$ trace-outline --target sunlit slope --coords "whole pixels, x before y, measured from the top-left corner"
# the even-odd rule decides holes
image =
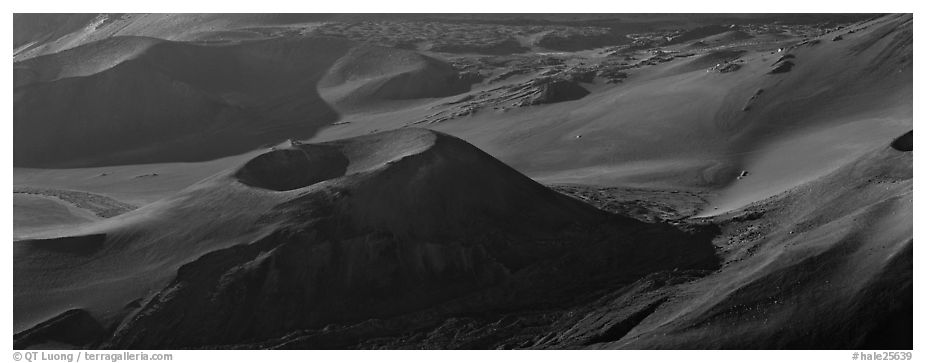
[[[883,146],[870,150],[830,174],[756,205],[737,215],[722,217],[735,220],[731,228],[741,228],[743,234],[723,243],[719,249],[729,262],[721,271],[681,289],[678,300],[664,305],[621,339],[600,347],[617,348],[726,348],[741,349],[764,348],[805,349],[865,347],[909,349],[912,344],[912,280],[913,262],[912,153]],[[759,236],[750,240],[747,233]]]
[[[716,206],[725,211],[772,195],[825,174],[912,127],[912,57],[911,16],[900,14],[862,23],[802,44],[782,49],[746,49],[740,70],[728,73],[709,72],[711,54],[682,59],[636,71],[621,85],[602,88],[579,100],[501,113],[488,112],[432,126],[468,139],[531,176],[546,182],[621,184],[721,190]],[[784,62],[793,62],[789,72],[771,73]],[[330,128],[343,133],[350,125]],[[745,169],[747,177],[737,179]],[[832,41],[839,34],[842,40]]]

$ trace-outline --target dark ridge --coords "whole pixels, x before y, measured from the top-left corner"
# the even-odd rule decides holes
[[[891,147],[899,151],[908,152],[913,150],[913,132],[912,130],[908,132],[897,138],[891,143]]]
[[[784,61],[770,71],[769,74],[777,74],[789,72],[793,67],[794,63],[790,61]]]
[[[782,56],[772,65],[775,65],[784,61],[788,59],[792,59],[796,57],[792,54],[786,54]]]

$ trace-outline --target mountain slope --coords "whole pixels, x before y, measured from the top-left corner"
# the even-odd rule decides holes
[[[912,345],[912,14],[881,15],[851,24],[832,14],[784,15],[775,24],[732,15],[676,15],[608,17],[584,14],[558,23],[535,14],[521,19],[480,15],[449,17],[438,25],[439,16],[216,14],[45,17],[14,38],[14,155],[16,231],[14,246],[14,345],[18,348],[152,349],[156,348],[631,349],[910,349]],[[524,44],[558,26],[551,38],[567,39],[588,24],[591,46],[615,36],[634,43],[588,51],[499,55],[435,53],[435,41],[463,39],[474,44],[515,34]],[[122,207],[112,213],[88,214],[96,200]],[[371,45],[398,40],[402,47],[432,50],[422,53]],[[321,20],[333,20],[326,37],[310,35]],[[596,40],[595,31],[624,28]]]
[[[334,78],[344,82],[364,78],[348,85],[350,102],[446,96],[467,88],[448,64],[405,50],[369,50],[342,39],[318,37],[300,37],[253,41],[230,45],[209,45],[173,42],[137,37],[113,37],[58,53],[14,63],[14,74],[17,81],[14,90],[14,165],[33,167],[79,167],[176,161],[201,161],[238,154],[290,138],[309,138],[316,130],[337,120],[338,114],[316,91],[320,79],[330,84]],[[363,62],[366,71],[356,72],[357,62]],[[352,67],[348,79],[343,67]]]
[[[589,96],[571,102],[500,112],[488,111],[431,126],[466,139],[529,175],[548,183],[573,183],[708,190],[720,194],[709,208],[726,212],[824,175],[878,145],[882,145],[912,126],[911,15],[902,13],[852,25],[842,30],[781,49],[741,48],[741,53],[721,52],[743,60],[739,71],[724,73],[707,71],[721,60],[702,66],[700,57],[677,58],[668,62],[628,71],[629,77],[618,85],[597,87]],[[345,118],[353,124],[321,131],[318,139],[351,134],[368,120]],[[769,75],[783,56],[795,64],[789,72]],[[750,176],[736,179],[745,169]],[[384,117],[376,118],[381,130]],[[832,41],[840,33],[844,39]]]
[[[682,266],[710,268],[714,262],[712,251],[705,243],[682,242],[685,233],[668,226],[649,225],[605,213],[543,187],[459,139],[430,131],[410,129],[321,144],[299,145],[262,154],[241,166],[203,181],[173,197],[83,229],[82,236],[16,242],[14,301],[18,329],[24,329],[78,305],[116,333],[105,344],[109,347],[194,347],[215,344],[240,344],[278,337],[296,330],[424,311],[431,320],[450,314],[575,298],[566,286],[613,283],[613,276],[630,279],[650,271]]]
[[[828,175],[728,216],[719,217],[732,230],[746,231],[733,236],[720,252],[729,263],[714,275],[684,288],[679,294],[688,297],[663,306],[621,339],[601,347],[644,348],[821,349],[850,349],[854,347],[891,347],[910,350],[912,343],[912,153],[881,146]]]

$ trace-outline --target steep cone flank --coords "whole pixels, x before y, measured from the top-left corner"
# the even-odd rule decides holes
[[[407,129],[321,144],[296,145],[291,148],[271,151],[250,161],[233,174],[239,181],[252,187],[281,191],[303,188],[328,181],[324,185],[351,185],[350,211],[355,222],[378,228],[385,228],[396,234],[414,234],[431,237],[438,233],[470,233],[478,223],[490,223],[524,232],[549,227],[554,230],[573,221],[593,221],[597,212],[573,200],[552,192],[461,140],[439,133],[418,129]],[[542,226],[533,226],[538,217],[544,222]]]
[[[674,228],[650,227],[628,219],[617,218],[541,186],[462,140],[432,131],[408,129],[319,144],[299,144],[260,155],[239,168],[216,175],[171,198],[91,228],[95,234],[75,250],[56,247],[73,239],[17,242],[15,305],[18,331],[78,305],[106,324],[119,324],[107,347],[191,347],[212,344],[236,344],[277,337],[297,329],[406,313],[509,284],[514,285],[466,303],[448,304],[448,312],[500,304],[509,299],[504,291],[520,290],[538,296],[527,301],[565,294],[564,286],[576,285],[574,268],[631,276],[670,266],[711,265],[710,247],[685,241]],[[538,279],[547,264],[558,265],[557,273]],[[606,222],[616,230],[608,233],[591,232]],[[624,261],[617,269],[604,261],[615,259]]]

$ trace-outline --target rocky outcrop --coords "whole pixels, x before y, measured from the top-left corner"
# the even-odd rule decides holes
[[[793,62],[789,61],[784,61],[776,64],[774,67],[768,74],[777,74],[786,73],[790,71],[794,66],[795,65]]]
[[[525,91],[529,92],[528,96],[520,103],[523,105],[535,105],[568,101],[579,99],[589,94],[589,91],[578,85],[576,82],[564,79],[554,78],[543,78],[529,82],[524,88],[512,90],[515,92],[521,92]]]
[[[544,76],[521,83],[499,87],[473,94],[467,95],[457,100],[437,106],[444,109],[429,116],[415,123],[437,123],[473,114],[484,108],[491,107],[495,109],[506,109],[571,101],[582,98],[591,93],[579,84],[575,77],[588,80],[589,74],[581,73],[577,75],[567,72],[556,72],[554,76]]]

